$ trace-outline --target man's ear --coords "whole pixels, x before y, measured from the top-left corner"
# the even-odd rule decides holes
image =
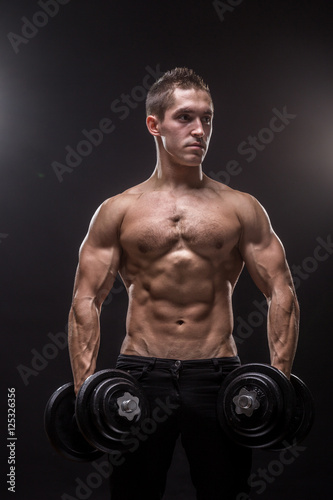
[[[155,137],[160,136],[160,120],[154,115],[149,115],[146,120],[146,124],[149,132]]]

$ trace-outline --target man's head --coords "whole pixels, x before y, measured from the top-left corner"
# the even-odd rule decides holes
[[[147,117],[146,121],[149,132],[153,135],[156,143],[159,161],[165,165],[169,163],[185,166],[200,166],[207,152],[212,132],[213,105],[208,87],[193,71],[186,68],[177,68],[164,74],[152,87],[147,96]]]
[[[147,116],[152,115],[158,116],[159,120],[163,121],[166,109],[170,108],[174,102],[173,98],[175,89],[178,88],[186,90],[193,89],[204,91],[209,95],[211,102],[212,102],[210,91],[208,86],[201,77],[196,74],[192,69],[184,68],[176,68],[167,72],[158,80],[154,83],[147,94],[146,105],[146,112]]]

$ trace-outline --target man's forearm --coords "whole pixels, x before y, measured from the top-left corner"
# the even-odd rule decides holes
[[[77,392],[87,377],[94,373],[96,367],[96,363],[100,341],[100,333],[99,312],[93,300],[89,299],[83,299],[74,303],[71,308],[69,315],[69,336],[68,341],[70,358],[73,375],[75,390]]]
[[[271,361],[271,365],[279,369],[286,374],[289,379],[297,347],[299,328],[299,308],[296,296],[292,289],[289,287],[283,292],[275,292],[272,296],[269,306],[267,327],[268,333],[268,339]]]

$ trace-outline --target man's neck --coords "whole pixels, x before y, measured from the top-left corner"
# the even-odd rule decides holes
[[[175,189],[180,188],[197,189],[203,186],[205,177],[203,173],[201,164],[197,166],[187,166],[171,162],[173,161],[163,162],[158,158],[155,169],[149,180],[153,183],[155,188]]]

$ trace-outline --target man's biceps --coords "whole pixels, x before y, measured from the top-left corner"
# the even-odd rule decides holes
[[[253,274],[260,276],[261,279],[267,282],[282,274],[287,274],[289,269],[286,261],[284,251],[280,248],[275,248],[270,245],[268,246],[257,248],[247,254],[245,261],[246,264]]]
[[[286,261],[286,257],[285,250],[281,241],[273,231],[269,238],[258,247],[259,254],[260,252],[262,256],[265,260],[265,258],[274,265],[278,266],[283,265]]]
[[[270,260],[274,255],[274,251],[273,246],[271,242],[262,242],[258,243],[249,243],[241,249],[241,253],[243,257],[246,264],[251,264],[255,266],[255,267],[260,266],[264,264]]]
[[[79,257],[79,265],[84,268],[109,268],[113,260],[116,260],[117,252],[114,247],[107,248],[101,247],[95,247],[91,245],[87,242],[84,246],[81,247]]]

